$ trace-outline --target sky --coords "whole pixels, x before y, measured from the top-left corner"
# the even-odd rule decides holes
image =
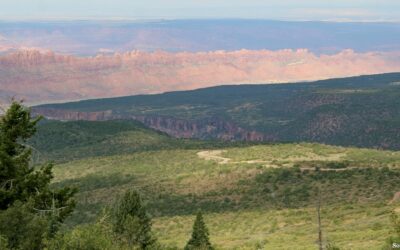
[[[297,21],[302,20],[337,21],[400,21],[400,0],[0,0],[0,20],[16,20],[81,19],[158,19],[219,18],[241,18],[285,20]]]

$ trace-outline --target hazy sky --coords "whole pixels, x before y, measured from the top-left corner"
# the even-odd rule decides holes
[[[324,20],[347,21],[400,21],[400,0],[0,0],[0,19],[108,19],[112,18],[119,19],[190,18],[255,18],[289,20]]]

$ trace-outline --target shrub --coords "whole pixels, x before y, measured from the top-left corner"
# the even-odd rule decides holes
[[[75,228],[71,231],[65,234],[57,234],[55,238],[48,242],[48,250],[76,250],[80,249],[89,250],[105,250],[122,249],[114,240],[111,233],[101,224],[97,223],[95,224],[80,226]]]
[[[0,245],[7,245],[11,249],[24,249],[29,250],[42,249],[44,246],[44,240],[48,231],[49,222],[43,217],[32,213],[31,208],[27,204],[23,204],[20,202],[16,202],[13,206],[0,213],[0,235],[2,235],[1,243]]]

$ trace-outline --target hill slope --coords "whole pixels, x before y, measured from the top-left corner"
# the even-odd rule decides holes
[[[68,121],[42,120],[39,124],[37,134],[32,138],[28,142],[34,153],[34,159],[37,163],[48,161],[53,161],[58,163],[90,157],[115,155],[147,151],[175,149],[191,149],[230,147],[245,143],[233,143],[227,144],[222,142],[212,141],[203,141],[173,138],[164,133],[145,127],[142,123],[131,120],[91,121]]]
[[[94,221],[97,214],[127,189],[134,188],[141,191],[155,221],[154,230],[162,243],[182,247],[189,236],[192,216],[198,209],[202,209],[210,226],[212,242],[220,249],[253,249],[261,247],[265,249],[313,249],[315,245],[316,232],[315,196],[317,187],[321,188],[322,195],[324,236],[345,249],[380,249],[389,232],[387,227],[390,211],[398,207],[398,203],[389,203],[395,193],[400,190],[400,153],[396,152],[337,147],[302,143],[304,144],[282,144],[227,148],[223,150],[189,150],[179,149],[137,152],[133,154],[127,154],[83,159],[55,166],[55,186],[73,185],[79,187],[78,206],[70,220],[72,224]]]
[[[253,86],[243,94],[234,89],[242,87],[245,91],[247,86],[224,87],[186,92],[169,93],[164,95],[130,97],[111,100],[95,100],[78,103],[71,103],[67,110],[45,108],[48,112],[61,118],[79,121],[65,121],[45,120],[40,124],[38,134],[29,143],[40,152],[38,161],[51,159],[59,162],[54,169],[54,186],[77,186],[79,190],[76,212],[67,220],[70,226],[94,221],[102,211],[126,190],[134,188],[140,191],[153,218],[155,233],[162,244],[174,247],[182,248],[190,235],[193,214],[200,208],[203,212],[210,229],[212,242],[219,249],[315,249],[316,223],[315,201],[318,187],[322,194],[322,220],[324,239],[344,249],[380,249],[386,238],[390,235],[389,218],[391,211],[400,209],[398,197],[400,189],[400,153],[395,151],[338,147],[311,143],[277,143],[253,145],[249,143],[229,143],[218,141],[177,139],[145,127],[141,122],[159,121],[153,124],[167,128],[169,133],[184,132],[184,137],[192,136],[190,129],[205,127],[203,139],[221,136],[207,123],[207,119],[225,130],[226,137],[233,128],[239,134],[250,133],[251,126],[245,126],[250,120],[242,110],[241,115],[235,118],[229,110],[246,101],[261,100],[269,94],[276,103],[288,93],[292,93],[292,98],[309,95],[308,89],[316,89],[316,94],[333,92],[342,94],[359,95],[382,92],[384,97],[396,96],[397,75],[387,75],[381,82],[374,78],[357,78],[364,86],[353,91],[356,81],[343,82],[335,87],[322,89],[319,85],[331,86],[325,83],[305,84],[297,89],[290,85],[280,91],[263,90],[263,86]],[[387,110],[396,115],[396,99],[371,100],[374,104],[381,102],[380,110]],[[191,110],[179,103],[192,103],[195,116],[191,116]],[[247,114],[257,114],[260,110],[249,107]],[[352,106],[353,111],[361,112],[362,107]],[[168,115],[164,120],[159,115],[165,111]],[[213,113],[222,115],[216,120],[212,117]],[[265,135],[257,130],[252,136]],[[198,121],[192,126],[188,126],[188,121]],[[177,124],[177,130],[172,130],[171,124]],[[345,109],[337,109],[335,115]],[[197,117],[205,117],[200,123]],[[359,105],[367,105],[364,100]],[[204,103],[209,105],[202,110]],[[147,111],[154,114],[144,115]]]
[[[191,91],[173,92],[156,95],[146,95],[84,101],[71,103],[43,105],[34,107],[34,112],[54,119],[69,120],[93,120],[134,119],[142,122],[147,126],[167,133],[176,137],[190,138],[259,141],[310,141],[330,144],[391,149],[400,149],[400,73],[385,74],[326,80],[310,83],[305,83],[270,85],[254,85],[222,86]]]

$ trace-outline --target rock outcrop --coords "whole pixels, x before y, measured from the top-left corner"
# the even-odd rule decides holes
[[[114,114],[111,110],[95,112],[85,112],[46,108],[35,107],[32,111],[34,115],[42,115],[48,119],[52,119],[68,121],[84,120],[93,121],[100,121],[117,119],[126,120],[134,120],[142,122],[146,126],[165,133],[177,138],[218,139],[228,141],[258,141],[273,140],[274,138],[252,130],[247,130],[238,126],[231,122],[224,121],[217,118],[212,118],[192,121],[171,117],[150,115],[152,116],[134,115],[128,115]]]

